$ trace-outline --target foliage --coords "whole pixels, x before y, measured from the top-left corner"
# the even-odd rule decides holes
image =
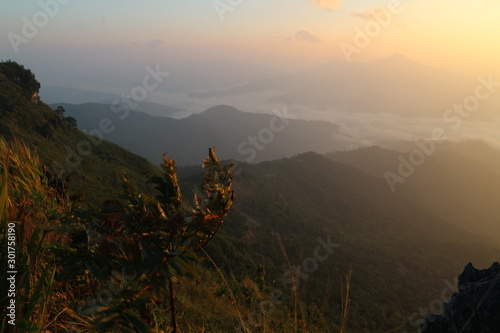
[[[22,88],[25,95],[30,98],[36,92],[38,92],[41,86],[39,82],[36,79],[34,74],[30,70],[25,68],[21,65],[15,62],[9,60],[4,62],[0,62],[0,72],[4,73],[9,79],[19,84]]]
[[[5,283],[1,283],[0,292],[3,297],[0,302],[0,332],[7,332],[9,326],[12,332],[43,332],[47,324],[46,319],[54,300],[52,292],[52,286],[56,269],[53,258],[47,250],[46,242],[58,240],[60,236],[52,231],[58,223],[57,217],[69,210],[70,206],[63,196],[59,195],[56,190],[49,186],[49,180],[42,171],[39,160],[26,145],[17,142],[9,144],[2,139],[0,139],[0,243],[2,249],[0,257],[1,275],[2,282],[7,280],[7,271],[18,271],[15,275],[16,297],[16,327],[7,324],[11,318],[7,317],[7,292]],[[8,260],[7,243],[15,252],[14,262]]]
[[[79,331],[90,329],[101,332],[116,331],[124,332],[129,331],[149,332],[153,326],[168,327],[166,322],[159,323],[155,318],[155,309],[159,306],[166,308],[173,283],[185,276],[200,278],[196,267],[201,258],[195,253],[211,240],[230,210],[233,200],[231,165],[222,166],[212,148],[203,166],[206,170],[204,180],[192,204],[186,203],[180,191],[174,161],[164,156],[163,176],[150,179],[156,189],[155,194],[139,193],[124,173],[124,192],[117,200],[106,200],[98,211],[91,209],[82,210],[67,203],[67,195],[50,186],[53,182],[45,174],[36,155],[20,142],[10,146],[2,139],[0,145],[0,214],[2,218],[0,246],[7,248],[7,224],[16,223],[17,305],[16,326],[8,325],[6,297],[2,299],[2,332],[42,332],[48,329],[61,329]],[[6,279],[7,252],[2,251],[2,279]],[[114,284],[115,288],[106,300],[99,294],[104,290],[109,290]],[[90,301],[85,305],[83,295],[87,295]],[[8,294],[2,283],[2,295]],[[86,234],[82,242],[81,233]]]
[[[66,125],[71,128],[77,128],[77,120],[73,117],[65,117],[63,120]]]
[[[95,280],[106,289],[115,282],[121,285],[117,292],[104,301],[97,297],[103,289],[94,289],[93,293],[97,300],[83,306],[84,313],[89,316],[98,331],[135,329],[146,333],[154,322],[152,308],[166,303],[172,293],[173,283],[178,282],[179,278],[185,276],[200,278],[195,266],[200,260],[196,252],[207,244],[217,231],[229,212],[233,201],[231,165],[222,166],[213,149],[209,149],[209,157],[204,162],[203,166],[206,170],[204,180],[192,204],[185,202],[180,190],[174,161],[164,156],[163,175],[150,179],[156,190],[154,195],[138,192],[136,188],[123,173],[124,191],[117,200],[106,200],[98,211],[88,210],[69,217],[65,223],[66,229],[85,231],[89,243],[79,247],[77,251],[71,248],[54,248],[53,252],[60,258],[61,278],[65,280]],[[123,275],[116,274],[122,271],[128,278]]]

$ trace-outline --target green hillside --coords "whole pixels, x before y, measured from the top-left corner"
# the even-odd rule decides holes
[[[33,94],[38,91],[40,85],[32,72],[13,62],[2,62],[0,66],[0,135],[7,140],[17,140],[28,143],[32,148],[37,150],[42,162],[50,168],[52,173],[63,179],[70,176],[71,191],[84,196],[84,201],[100,202],[104,198],[111,197],[118,191],[121,183],[120,171],[124,171],[141,186],[147,178],[158,173],[158,169],[145,159],[129,152],[116,145],[84,133],[75,128],[71,118],[60,114],[53,110],[42,101],[38,102],[32,98]],[[101,128],[96,128],[95,134],[102,135],[102,130],[108,131],[114,124],[108,124],[105,119]]]

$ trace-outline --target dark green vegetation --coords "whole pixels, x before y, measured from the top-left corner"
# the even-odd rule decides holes
[[[0,262],[2,283],[0,305],[0,332],[41,332],[52,331],[75,332],[89,331],[106,332],[150,332],[154,326],[157,331],[165,328],[165,312],[170,309],[170,326],[173,332],[178,332],[174,283],[187,276],[198,276],[197,263],[201,260],[195,253],[204,248],[216,233],[231,207],[233,198],[231,166],[222,166],[212,148],[203,166],[206,170],[198,195],[192,204],[185,201],[181,194],[174,161],[165,157],[162,165],[163,173],[149,180],[155,187],[154,195],[140,193],[124,174],[124,186],[119,199],[105,201],[100,208],[86,210],[73,206],[65,192],[51,186],[51,178],[46,177],[37,157],[26,145],[0,140],[0,230],[0,246],[9,251],[2,251]]]
[[[174,285],[177,323],[181,332],[237,332],[239,327],[250,332],[386,332],[415,331],[425,312],[435,311],[432,305],[451,295],[449,286],[470,260],[477,267],[485,267],[498,260],[498,246],[464,229],[471,220],[458,221],[454,215],[439,211],[439,196],[431,203],[417,187],[410,186],[413,178],[392,194],[381,174],[398,166],[397,153],[372,149],[334,155],[341,163],[314,153],[306,153],[290,158],[255,164],[241,164],[232,185],[237,198],[228,217],[206,249],[208,257],[201,250],[192,255],[200,233],[204,240],[214,234],[198,228],[195,234],[180,230],[190,236],[171,243],[177,221],[203,221],[213,231],[212,216],[191,214],[197,205],[185,205],[179,215],[177,188],[170,160],[166,161],[163,178],[154,178],[154,183],[163,185],[159,192],[143,184],[159,171],[143,159],[105,141],[96,146],[71,173],[72,191],[84,193],[78,204],[59,199],[41,175],[42,166],[26,152],[30,149],[11,141],[15,136],[37,151],[43,164],[52,166],[54,161],[64,162],[65,146],[76,147],[81,140],[94,140],[66,122],[68,112],[54,111],[43,104],[33,105],[30,94],[23,95],[21,85],[0,74],[2,103],[1,133],[14,153],[33,163],[31,169],[34,192],[23,190],[13,203],[29,202],[32,208],[25,216],[26,225],[56,229],[63,234],[69,231],[76,236],[65,246],[52,248],[58,234],[42,239],[40,234],[27,233],[44,251],[33,252],[24,242],[32,266],[23,266],[23,272],[34,272],[30,283],[24,282],[22,315],[31,311],[33,332],[63,332],[72,326],[83,332],[140,330],[158,332],[172,332],[169,286]],[[489,172],[499,165],[499,154],[486,148],[452,146],[456,151],[454,163],[440,162],[448,171],[439,173],[439,180],[451,175],[462,181],[456,189],[464,192],[463,199],[480,179],[473,171]],[[186,199],[196,193],[200,199],[207,193],[197,185],[204,181],[202,168],[186,167],[179,170],[180,187]],[[228,115],[223,109],[199,116],[197,126],[182,128],[196,134],[212,122],[222,122]],[[343,329],[341,322],[343,291],[350,289],[350,303],[347,327]],[[110,298],[94,314],[88,307],[99,295]],[[120,170],[126,170],[129,184],[138,184],[141,188],[137,193],[129,186],[123,187]],[[102,198],[112,199],[99,209],[87,208],[87,203],[102,203]],[[163,262],[164,255],[178,255],[181,261],[169,260],[173,267]],[[437,179],[426,179],[418,170],[413,176],[430,184]],[[40,133],[40,124],[48,124],[50,136]],[[170,251],[169,244],[180,246],[182,255]],[[155,223],[164,220],[172,224],[163,229]],[[160,210],[171,210],[170,220],[163,217]],[[134,135],[147,137],[148,127]],[[41,305],[31,309],[29,305],[33,298]],[[117,132],[124,123],[112,120]],[[126,276],[142,276],[125,284]],[[256,125],[268,124],[269,118],[262,118]],[[208,142],[198,142],[205,153]],[[472,156],[479,164],[467,164]],[[84,245],[90,235],[92,247]],[[78,276],[69,285],[65,279]],[[213,174],[208,179],[223,181]],[[138,194],[146,190],[154,196]],[[482,152],[490,158],[481,160]],[[153,238],[152,228],[159,232]]]
[[[338,321],[340,311],[340,282],[343,276],[352,269],[351,294],[352,301],[349,316],[348,332],[384,332],[409,324],[410,314],[417,313],[411,320],[414,324],[424,317],[418,314],[420,308],[429,308],[430,301],[441,298],[443,288],[447,298],[452,293],[445,280],[454,285],[454,277],[460,273],[465,263],[471,261],[480,267],[485,267],[498,260],[498,249],[483,245],[482,239],[438,217],[422,204],[415,193],[407,188],[400,188],[395,196],[383,180],[313,153],[307,153],[293,158],[244,166],[235,183],[235,190],[238,196],[233,213],[221,233],[236,236],[234,246],[223,245],[224,237],[220,237],[212,245],[216,261],[237,274],[241,271],[250,250],[266,268],[269,279],[267,288],[273,288],[272,280],[276,281],[279,289],[290,291],[291,284],[282,284],[282,277],[288,270],[275,234],[279,234],[293,265],[311,269],[315,266],[305,258],[313,257],[320,236],[324,241],[329,237],[341,246],[334,249],[325,261],[318,260],[317,270],[307,274],[308,279],[302,279],[298,292],[305,304],[303,311],[305,317],[314,319],[315,307],[329,320]],[[417,327],[409,325],[415,331]]]

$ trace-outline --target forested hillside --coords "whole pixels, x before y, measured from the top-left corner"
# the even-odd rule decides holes
[[[496,236],[500,231],[500,225],[498,221],[500,214],[500,207],[497,203],[500,193],[500,152],[480,140],[458,143],[449,142],[437,145],[434,153],[426,157],[422,164],[415,167],[408,163],[411,152],[419,148],[413,143],[406,144],[411,150],[404,152],[399,152],[373,147],[344,152],[339,152],[326,155],[332,159],[353,166],[387,182],[387,172],[398,175],[401,169],[404,173],[406,166],[411,175],[393,183],[396,196],[403,188],[410,188],[414,190],[423,205],[442,218],[452,223],[488,239],[495,244],[499,243]],[[389,189],[392,181],[386,184]]]
[[[471,261],[478,267],[489,267],[490,263],[498,260],[499,249],[483,245],[482,239],[432,214],[413,191],[403,187],[398,190],[398,195],[393,195],[384,180],[367,174],[346,165],[331,161],[313,152],[292,158],[252,165],[245,164],[235,182],[235,190],[238,196],[233,213],[222,229],[223,237],[216,239],[209,249],[228,272],[239,275],[248,270],[248,252],[256,261],[252,269],[257,270],[259,264],[263,264],[267,272],[269,290],[276,288],[292,293],[289,271],[281,246],[282,241],[293,267],[300,267],[297,279],[300,283],[297,292],[303,302],[302,315],[314,317],[316,306],[331,323],[338,323],[341,306],[341,280],[352,271],[351,292],[352,301],[349,316],[348,332],[386,332],[403,326],[416,331],[419,321],[424,318],[419,309],[429,309],[429,302],[440,298],[444,288],[447,298],[452,294],[450,287],[467,262]],[[321,240],[325,242],[329,239],[336,244],[324,261],[314,260],[316,247],[322,244]]]

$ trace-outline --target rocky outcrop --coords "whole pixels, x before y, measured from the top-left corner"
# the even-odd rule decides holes
[[[473,267],[471,263],[466,266],[463,272],[459,277],[458,287],[458,291],[452,295],[451,299],[443,303],[443,315],[429,315],[421,326],[422,333],[496,333],[500,332],[500,265],[497,261],[489,269],[479,270]]]
[[[8,60],[4,62],[0,62],[0,72],[4,75],[10,80],[12,84],[17,85],[22,91],[25,96],[31,99],[34,103],[39,101],[38,93],[40,89],[41,85],[36,79],[35,75],[30,70],[19,64],[12,61]]]
[[[32,98],[32,102],[35,104],[39,104],[40,101],[39,92],[37,91],[33,93]]]

